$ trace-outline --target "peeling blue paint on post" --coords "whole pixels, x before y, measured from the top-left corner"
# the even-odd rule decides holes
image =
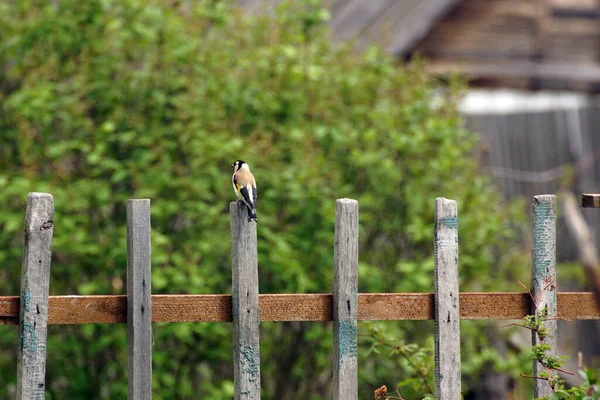
[[[459,217],[455,216],[453,217],[449,217],[440,219],[439,222],[440,225],[443,226],[453,229],[458,229],[458,218]]]
[[[234,345],[234,352],[240,355],[240,366],[237,378],[239,382],[245,382],[239,385],[244,388],[239,391],[239,398],[242,399],[256,400],[260,398],[260,351],[257,346],[247,345],[242,345],[240,346]]]
[[[25,289],[22,295],[22,296],[24,303],[25,311],[28,312],[30,311],[30,304],[31,296],[29,286],[29,280],[27,276],[26,278]]]
[[[243,357],[242,361],[243,365],[242,371],[246,376],[249,382],[258,383],[259,379],[260,363],[260,354],[259,349],[253,346],[245,345],[241,347],[241,353]]]
[[[539,292],[542,288],[547,278],[555,279],[551,272],[552,266],[555,262],[556,243],[555,242],[555,234],[556,212],[554,208],[554,203],[545,198],[537,199],[534,204],[533,223],[533,238],[534,242],[533,251],[533,274],[532,279],[534,287],[532,288],[534,292]],[[555,301],[556,301],[556,291],[552,290]],[[554,233],[551,232],[554,228]]]
[[[339,348],[338,365],[338,369],[341,369],[344,361],[350,358],[356,359],[357,355],[357,324],[350,320],[339,321],[338,338]]]
[[[26,323],[21,324],[21,337],[20,348],[22,352],[33,352],[37,351],[37,342],[35,328],[34,324]]]

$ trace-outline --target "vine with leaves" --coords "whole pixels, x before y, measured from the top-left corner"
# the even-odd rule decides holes
[[[533,345],[531,351],[525,353],[527,357],[539,363],[544,367],[544,371],[537,375],[531,375],[520,373],[521,377],[546,381],[551,390],[551,394],[535,400],[596,400],[600,399],[600,391],[598,387],[598,372],[591,369],[584,369],[582,353],[579,353],[579,373],[584,381],[583,385],[568,387],[558,372],[570,375],[575,375],[574,373],[561,368],[568,357],[552,354],[552,346],[545,341],[552,335],[551,330],[546,326],[546,322],[555,318],[549,316],[547,304],[543,304],[541,300],[546,291],[556,286],[551,277],[547,277],[538,295],[534,296],[528,288],[521,282],[518,283],[528,291],[534,308],[534,313],[525,317],[522,323],[512,323],[504,326],[518,326],[532,331],[538,339],[537,344]]]

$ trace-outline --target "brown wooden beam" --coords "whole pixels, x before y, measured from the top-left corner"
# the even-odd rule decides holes
[[[600,194],[583,194],[582,197],[582,207],[587,208],[600,208]]]
[[[98,295],[94,296],[49,296],[49,324],[125,323],[127,319],[126,295]],[[231,322],[231,295],[152,295],[152,310],[153,322]],[[433,320],[433,293],[360,293],[359,299],[358,319],[363,321],[374,320]],[[259,296],[261,321],[332,321],[332,298],[331,294],[263,294]],[[460,319],[487,319],[505,320],[512,319],[520,319],[529,313],[530,302],[529,293],[460,293]],[[558,318],[568,320],[591,319],[600,319],[600,309],[597,307],[592,293],[567,292],[558,294]],[[18,324],[19,296],[5,296],[0,298],[0,324]]]

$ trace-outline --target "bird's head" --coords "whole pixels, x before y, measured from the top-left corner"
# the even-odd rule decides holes
[[[247,165],[244,161],[240,160],[238,160],[234,162],[231,167],[233,168],[234,172],[236,172],[242,168],[244,166],[248,167],[247,166]]]

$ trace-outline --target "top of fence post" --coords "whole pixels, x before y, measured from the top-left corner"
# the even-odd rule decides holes
[[[21,297],[19,319],[19,338],[17,400],[45,399],[45,372],[48,313],[48,301],[51,260],[51,253],[54,219],[54,204],[52,195],[43,193],[30,193],[27,202],[24,253],[22,262]]]

